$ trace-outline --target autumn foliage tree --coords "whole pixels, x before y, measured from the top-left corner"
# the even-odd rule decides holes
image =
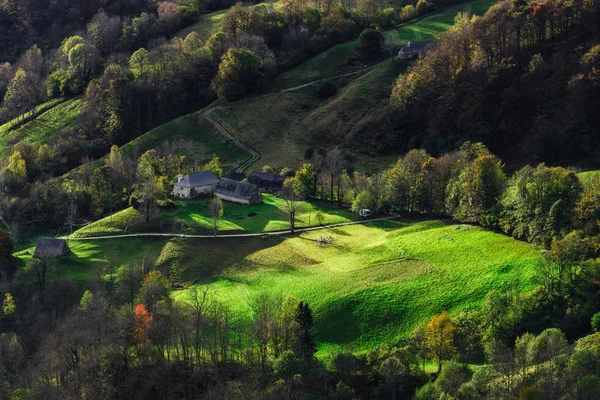
[[[139,345],[144,344],[149,342],[148,336],[152,324],[153,318],[152,314],[147,310],[144,304],[140,304],[135,307],[133,318],[133,330],[132,339],[135,344]]]
[[[438,372],[441,370],[442,360],[451,358],[450,357],[455,353],[454,342],[455,325],[444,310],[440,315],[434,315],[427,324],[424,331],[425,335],[426,346],[429,352],[430,356],[436,360],[438,368]]]

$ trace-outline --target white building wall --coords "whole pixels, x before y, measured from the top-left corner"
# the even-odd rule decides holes
[[[189,187],[175,186],[173,191],[174,197],[183,198],[190,198],[190,189]]]
[[[174,197],[183,198],[188,199],[200,195],[209,195],[213,193],[216,188],[216,184],[212,185],[207,185],[193,188],[180,186],[174,186],[173,193]]]
[[[249,201],[250,200],[236,198],[231,196],[224,195],[219,193],[215,193],[215,196],[223,200],[232,202],[240,204],[250,204]]]

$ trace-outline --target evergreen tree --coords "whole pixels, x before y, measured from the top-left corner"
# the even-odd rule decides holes
[[[300,302],[297,309],[296,318],[297,327],[296,329],[295,336],[294,351],[298,357],[307,361],[312,360],[316,351],[316,347],[312,333],[313,321],[312,311],[307,303]]]

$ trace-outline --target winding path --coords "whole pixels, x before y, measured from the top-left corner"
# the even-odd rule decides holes
[[[262,157],[260,153],[247,144],[242,141],[233,134],[233,129],[225,122],[218,120],[211,115],[212,111],[220,104],[217,102],[211,107],[205,110],[202,115],[215,129],[241,149],[251,156],[232,170],[235,172],[244,172],[250,166]],[[270,93],[254,97],[243,99],[228,104],[234,104],[262,99],[279,94],[293,91],[316,84],[321,81],[346,77],[358,74],[372,69],[379,65],[379,63],[353,72],[319,79],[297,86]]]
[[[139,237],[154,237],[173,238],[177,237],[186,238],[229,238],[252,237],[277,236],[291,234],[293,233],[287,229],[283,231],[278,231],[254,233],[227,234],[223,235],[209,235],[187,234],[165,233],[140,233],[124,234],[100,236],[80,237],[63,236],[62,239],[65,239],[77,241],[94,240]],[[365,220],[326,225],[295,229],[293,234],[319,230],[351,225],[365,224],[380,221],[390,220],[399,218],[398,214],[389,216]]]

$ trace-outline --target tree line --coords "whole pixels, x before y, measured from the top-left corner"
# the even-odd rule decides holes
[[[583,184],[574,171],[561,167],[550,167],[542,163],[535,166],[526,166],[510,175],[505,174],[503,161],[493,154],[481,143],[466,142],[457,150],[435,158],[423,149],[411,150],[388,169],[371,174],[348,172],[349,159],[339,148],[307,154],[308,158],[294,175],[285,182],[289,194],[296,199],[320,198],[350,206],[352,210],[369,209],[375,212],[394,212],[403,215],[417,214],[432,217],[449,216],[460,222],[476,224],[503,232],[516,238],[550,248],[555,240],[560,240],[570,235],[598,242],[598,220],[600,177],[596,174]]]

